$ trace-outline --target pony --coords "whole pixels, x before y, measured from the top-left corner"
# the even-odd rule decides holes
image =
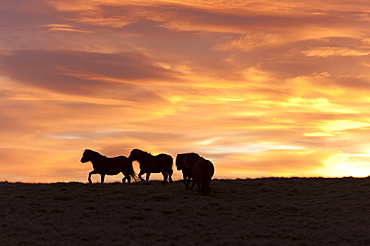
[[[208,195],[210,192],[210,183],[215,170],[212,162],[199,156],[198,154],[194,153],[190,153],[185,156],[184,162],[185,168],[187,173],[191,175],[193,179],[193,183],[190,189],[192,189],[196,183],[198,188],[198,192],[199,194]]]
[[[192,171],[194,178],[196,181],[198,189],[198,193],[205,195],[208,195],[210,192],[210,184],[212,177],[214,173],[214,166],[212,162],[206,159],[202,158],[196,162],[194,166]]]
[[[169,155],[163,153],[158,155],[154,156],[147,152],[137,149],[133,149],[130,153],[128,159],[131,161],[139,161],[140,171],[138,175],[141,181],[145,180],[140,176],[146,172],[146,181],[148,181],[151,173],[162,173],[164,179],[163,184],[167,184],[167,177],[170,183],[172,183],[172,176],[173,172],[172,168],[173,162],[173,158]]]
[[[124,156],[120,156],[112,158],[109,158],[100,154],[99,153],[89,149],[86,149],[83,154],[81,161],[83,163],[91,161],[94,170],[89,173],[88,178],[89,183],[92,183],[91,178],[91,174],[101,174],[101,183],[105,183],[104,182],[105,175],[118,175],[121,171],[124,176],[122,183],[126,182],[130,183],[132,177],[135,181],[137,180],[136,175],[133,168],[132,162],[128,158]]]
[[[196,181],[194,179],[192,172],[193,167],[196,161],[199,160],[200,156],[198,154],[194,153],[181,153],[183,154],[178,154],[176,158],[176,166],[178,171],[182,171],[183,175],[183,181],[186,188],[192,190],[195,185]],[[191,181],[192,183],[191,187],[190,185]]]

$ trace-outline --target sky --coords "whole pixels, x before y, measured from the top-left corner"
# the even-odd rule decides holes
[[[370,2],[366,0],[311,1],[273,0],[246,1],[200,0],[179,1],[175,0],[14,0],[0,2],[0,181],[51,182],[87,181],[87,173],[92,170],[91,164],[79,162],[84,149],[92,149],[108,157],[127,155],[136,147],[154,154],[167,153],[175,159],[178,153],[195,152],[214,163],[216,169],[214,178],[303,177],[364,177],[370,174]],[[120,181],[122,175],[105,178],[107,182]],[[175,169],[174,179],[181,179],[181,173]],[[152,174],[152,179],[161,179],[161,174]],[[138,172],[138,164],[134,162],[134,168]]]

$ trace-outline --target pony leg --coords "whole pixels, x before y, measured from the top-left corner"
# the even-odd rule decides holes
[[[210,182],[206,181],[205,183],[204,181],[203,191],[203,195],[208,195],[210,192]]]
[[[202,193],[204,196],[207,195],[207,190],[206,181],[202,180],[201,184],[202,183],[201,185],[202,187]]]
[[[190,190],[191,189],[190,186],[191,178],[188,176],[187,175],[186,182],[186,188]]]
[[[131,178],[128,174],[127,176],[125,176],[123,180],[127,180],[127,183],[130,183],[131,182]],[[123,181],[123,183],[124,183],[124,182]]]
[[[187,180],[188,176],[183,173],[183,182],[186,188],[188,189],[189,188],[188,185],[188,181]]]
[[[130,179],[128,174],[127,176],[126,174],[122,172],[123,176],[124,176],[122,180],[122,183],[125,183],[127,179],[128,183],[130,183]]]
[[[169,183],[173,184],[171,183],[173,183],[172,177],[173,171],[174,170],[169,171],[168,178],[169,176]]]
[[[202,194],[202,189],[201,182],[197,182],[198,192],[200,194]]]
[[[141,177],[144,173],[143,171],[140,171],[139,175],[138,173],[138,176],[142,182],[143,181],[145,180]]]
[[[146,182],[150,181],[149,180],[149,179],[151,173],[146,173]]]
[[[96,174],[98,172],[95,172],[94,170],[90,172],[88,176],[88,179],[89,183],[93,183],[92,182],[91,178],[92,174]]]
[[[189,188],[191,191],[194,187],[196,183],[196,181],[193,177],[192,183],[193,182],[191,186],[190,185],[190,177],[189,179]]]
[[[165,184],[167,183],[167,179],[168,175],[166,171],[164,171],[163,173],[162,171],[163,179],[164,177],[163,184]]]
[[[105,174],[101,174],[101,183],[104,183]]]

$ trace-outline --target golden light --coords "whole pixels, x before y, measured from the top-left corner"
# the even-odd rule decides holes
[[[353,129],[357,129],[366,127],[370,126],[370,123],[366,122],[357,121],[351,120],[328,120],[326,121],[324,120],[317,126],[325,132],[336,132]]]
[[[369,162],[370,158],[370,154],[349,154],[339,153],[329,157],[323,161],[324,167],[319,170],[321,174],[325,177],[344,177],[348,176],[357,177],[366,177],[370,174],[369,170],[370,166]]]
[[[362,1],[338,1],[334,2],[285,0],[281,1],[264,0],[256,2],[237,0],[230,4],[223,0],[205,1],[156,0],[152,1],[136,0],[41,0],[29,5],[19,5],[18,1],[1,1],[0,7],[4,13],[0,36],[0,156],[0,182],[9,176],[22,180],[61,180],[85,179],[87,166],[80,165],[79,158],[84,148],[90,148],[108,155],[127,155],[130,149],[137,148],[154,153],[168,152],[174,157],[178,153],[192,151],[212,160],[216,166],[216,177],[299,176],[366,176],[369,156],[367,143],[370,136],[370,119],[368,115],[370,74],[368,13]],[[23,159],[33,160],[25,163]]]

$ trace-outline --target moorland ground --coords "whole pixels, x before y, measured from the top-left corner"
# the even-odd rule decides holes
[[[197,190],[186,190],[182,182],[178,180],[171,185],[163,185],[159,182],[154,181],[147,183],[132,184],[110,183],[103,184],[69,183],[34,184],[0,182],[0,245],[224,245],[370,245],[370,178],[265,178],[260,179],[216,180],[211,181],[211,192],[209,196],[198,195]]]

